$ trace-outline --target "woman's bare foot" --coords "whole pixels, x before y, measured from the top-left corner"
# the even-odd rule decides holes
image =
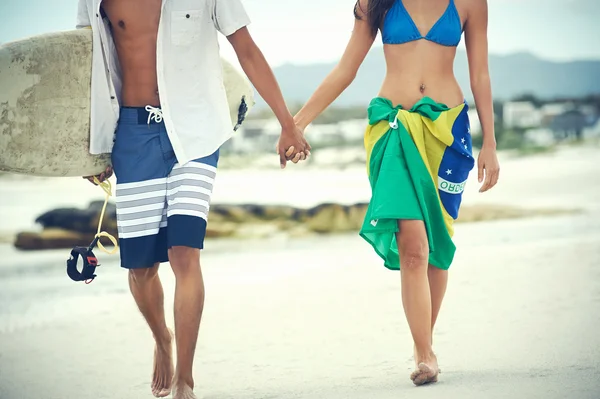
[[[432,353],[429,356],[423,357],[417,355],[416,350],[415,352],[416,370],[411,374],[410,378],[414,384],[418,386],[437,382],[438,380],[439,369],[436,356]]]
[[[182,382],[174,382],[173,387],[173,399],[197,399],[197,396],[193,393],[193,388],[186,383]]]
[[[173,379],[174,369],[172,353],[172,346],[173,334],[171,330],[168,330],[168,334],[160,340],[157,339],[155,347],[154,358],[153,380],[151,386],[153,395],[158,398],[166,397],[171,393],[172,379]]]
[[[413,359],[415,363],[415,370],[418,369],[418,358],[416,345],[414,345],[413,354]],[[442,371],[438,364],[438,373],[441,374],[442,372]],[[413,379],[411,374],[411,380]]]

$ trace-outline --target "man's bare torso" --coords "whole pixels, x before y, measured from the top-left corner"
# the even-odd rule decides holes
[[[149,105],[159,106],[160,102],[158,91],[156,68],[156,47],[158,30],[162,6],[162,0],[104,0],[101,5],[111,24],[111,28],[121,67],[123,83],[122,90],[122,105],[133,107]]]

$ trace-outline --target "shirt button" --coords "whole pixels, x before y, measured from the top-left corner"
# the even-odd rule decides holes
[[[115,96],[111,96],[111,100],[114,100],[115,98]]]
[[[96,14],[96,17],[99,17],[99,14]]]
[[[186,18],[190,19],[188,18],[190,18],[190,14],[186,14]]]

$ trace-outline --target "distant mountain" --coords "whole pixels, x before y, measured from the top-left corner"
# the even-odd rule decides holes
[[[563,62],[556,62],[544,60],[527,53],[518,53],[504,56],[490,55],[489,60],[494,99],[505,100],[524,94],[532,94],[544,100],[558,97],[577,97],[592,94],[600,94],[600,60]],[[300,103],[305,102],[336,64],[288,65],[276,67],[274,71],[286,99],[290,103]],[[385,74],[385,64],[381,46],[370,50],[355,80],[333,105],[346,106],[366,105],[379,90]],[[465,51],[459,50],[455,62],[455,74],[468,100],[472,99],[469,83],[468,65]],[[264,100],[257,98],[257,107],[265,106]]]

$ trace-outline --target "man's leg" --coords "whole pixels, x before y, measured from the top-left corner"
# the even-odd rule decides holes
[[[177,360],[174,385],[176,399],[196,397],[187,388],[194,388],[193,369],[194,357],[204,303],[205,295],[203,279],[200,266],[200,249],[179,246],[175,246],[169,252],[170,262],[176,279],[176,283],[174,307]]]
[[[158,273],[159,264],[155,264],[152,268],[129,269],[129,286],[138,307],[148,324],[153,334],[156,343],[154,357],[154,363],[152,387],[153,394],[157,397],[165,397],[170,394],[173,375],[172,344],[172,336],[166,325],[164,310],[164,297],[162,285]]]
[[[204,158],[189,162],[183,165],[175,164],[167,179],[168,191],[167,202],[169,260],[176,279],[175,300],[174,307],[177,362],[173,387],[175,399],[194,399],[193,362],[204,303],[205,292],[200,263],[200,251],[203,247],[207,224],[207,219],[218,159],[218,150],[213,154]]]
[[[139,309],[146,320],[156,341],[152,390],[153,394],[158,397],[168,396],[171,390],[172,379],[174,371],[171,344],[172,338],[165,321],[163,298],[163,290],[158,274],[158,263],[168,262],[167,207],[167,178],[170,167],[166,162],[161,136],[166,134],[164,124],[151,119],[148,112],[143,106],[139,108],[122,108],[112,153],[112,162],[117,179],[116,194],[117,222],[119,237],[121,265],[129,270],[129,285]]]

